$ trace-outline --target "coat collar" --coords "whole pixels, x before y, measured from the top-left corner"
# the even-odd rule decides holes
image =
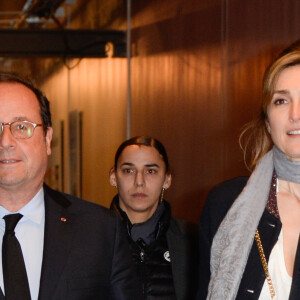
[[[165,233],[169,226],[171,215],[171,207],[169,203],[167,201],[163,200],[164,208],[164,210],[157,224],[156,223],[155,234],[157,240],[161,235],[165,234]],[[120,207],[119,202],[119,198],[118,193],[113,199],[111,205],[110,204],[110,209],[116,211],[121,219],[122,222],[126,229],[128,235],[131,236],[131,232],[132,224],[126,213]]]

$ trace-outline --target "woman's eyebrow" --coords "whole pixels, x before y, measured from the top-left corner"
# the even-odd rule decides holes
[[[155,164],[155,163],[151,164],[145,164],[146,167],[155,167],[159,168],[159,165]]]
[[[288,94],[291,93],[287,90],[276,90],[275,89],[274,94]]]
[[[130,166],[134,166],[134,164],[130,162],[125,162],[120,165],[122,166],[126,165]]]

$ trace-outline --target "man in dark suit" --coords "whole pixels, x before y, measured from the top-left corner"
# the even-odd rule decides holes
[[[52,137],[51,117],[48,99],[30,82],[12,74],[0,73],[0,243],[2,243],[2,260],[0,260],[0,299],[17,300],[68,300],[103,299],[128,300],[139,299],[139,292],[136,287],[135,275],[128,249],[121,229],[119,218],[113,213],[102,207],[51,189],[43,183],[47,165],[47,156],[51,154],[50,144]],[[8,219],[18,219],[11,229]],[[21,264],[25,270],[21,270]]]

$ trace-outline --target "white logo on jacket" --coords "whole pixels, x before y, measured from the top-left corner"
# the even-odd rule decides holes
[[[166,251],[164,254],[164,259],[169,262],[171,262],[171,259],[169,251]]]

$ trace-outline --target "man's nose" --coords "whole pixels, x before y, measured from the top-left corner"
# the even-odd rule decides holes
[[[9,125],[2,125],[2,131],[0,128],[0,148],[9,148],[14,147],[16,143],[15,144],[15,139],[12,134],[10,129]]]

